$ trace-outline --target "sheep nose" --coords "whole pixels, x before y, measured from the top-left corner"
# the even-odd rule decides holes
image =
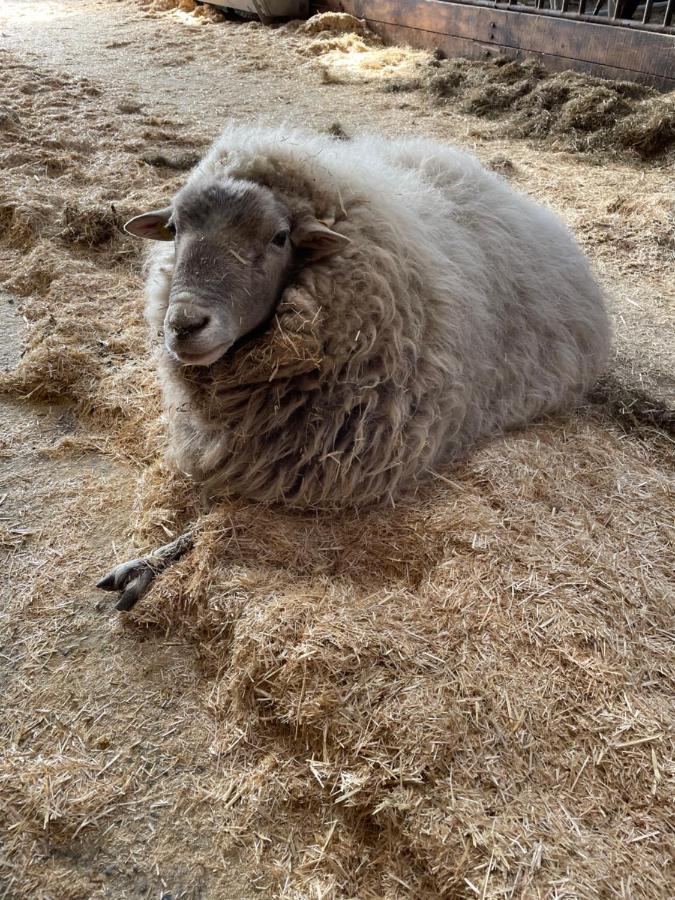
[[[204,329],[210,320],[210,316],[203,310],[193,305],[181,304],[173,304],[168,311],[166,323],[177,338],[182,339],[193,336],[198,332]]]

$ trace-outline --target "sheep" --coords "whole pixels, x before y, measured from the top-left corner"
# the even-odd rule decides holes
[[[152,332],[164,334],[156,349],[173,459],[211,498],[228,495],[315,509],[331,509],[390,502],[435,467],[459,461],[477,441],[580,403],[607,360],[610,333],[603,295],[571,234],[552,212],[518,192],[468,153],[428,139],[363,136],[346,142],[305,132],[238,124],[227,127],[167,207],[137,217],[125,226],[131,234],[156,240],[150,255],[146,313]],[[190,546],[189,534],[151,556],[114,569],[99,585],[122,593],[118,609],[132,606],[157,572]]]

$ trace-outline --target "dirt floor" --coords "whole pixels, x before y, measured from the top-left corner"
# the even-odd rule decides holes
[[[307,50],[315,35],[195,14],[192,4],[114,0],[6,0],[0,6],[0,351],[0,553],[3,564],[0,798],[0,898],[463,897],[672,897],[673,438],[654,425],[671,422],[675,395],[675,184],[672,152],[651,158],[504,137],[504,128],[423,92],[385,89],[429,62],[422,54],[394,54],[366,69],[355,41],[334,45],[342,77],[326,77],[326,51]],[[205,519],[197,553],[165,576],[135,614],[121,618],[92,584],[112,565],[176,532],[192,511],[184,482],[162,469],[157,394],[144,348],[141,251],[118,230],[126,216],[166,201],[194,160],[229,117],[330,129],[434,136],[461,145],[560,214],[577,233],[610,295],[616,354],[601,403],[559,423],[543,424],[482,449],[463,471],[442,473],[419,498],[386,517],[328,524],[235,504]]]

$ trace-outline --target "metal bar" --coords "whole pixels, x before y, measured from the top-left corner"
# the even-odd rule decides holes
[[[579,16],[584,15],[586,7],[586,0],[579,0],[579,7],[578,12]]]
[[[671,23],[675,5],[675,0],[668,0],[668,2],[664,16],[663,25],[665,27],[669,27]]]
[[[564,18],[570,20],[610,26],[655,33],[675,34],[675,26],[670,24],[675,8],[675,0],[667,0],[670,13],[666,12],[669,20],[668,25],[652,22],[645,24],[640,20],[614,19],[609,16],[605,17],[598,17],[597,12],[604,6],[605,0],[597,0],[593,14],[588,12],[584,2],[584,13],[570,11],[566,12]],[[534,0],[536,6],[527,6],[518,4],[517,9],[519,13],[534,15],[555,16],[560,18],[560,11],[544,7],[544,2],[549,4],[550,0]],[[440,0],[440,2],[453,2],[472,7],[501,8],[496,0]],[[507,5],[508,0],[501,0],[502,4]]]
[[[569,0],[562,0],[562,3],[560,8],[560,12],[563,14],[567,13],[568,10]]]

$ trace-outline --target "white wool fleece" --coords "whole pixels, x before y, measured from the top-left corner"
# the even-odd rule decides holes
[[[306,507],[353,506],[391,499],[413,485],[430,467],[462,457],[477,439],[578,404],[606,363],[610,332],[602,294],[579,247],[557,216],[510,187],[469,154],[430,140],[365,136],[346,142],[298,131],[234,125],[226,129],[188,179],[245,178],[270,188],[288,206],[295,221],[310,213],[351,240],[344,251],[301,267],[285,290],[274,321],[263,335],[205,369],[180,367],[158,346],[159,366],[176,462],[215,494],[230,494]],[[173,256],[172,245],[160,244],[152,248],[146,314],[155,328],[163,321],[168,302]]]

